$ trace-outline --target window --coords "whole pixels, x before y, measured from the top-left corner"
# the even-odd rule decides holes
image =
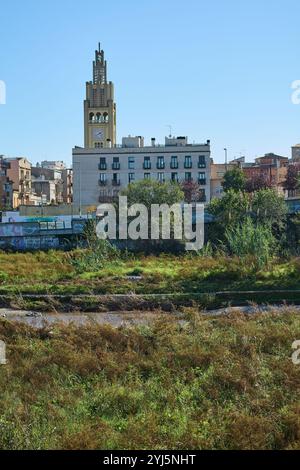
[[[191,169],[192,167],[192,160],[191,156],[186,156],[185,159],[184,167],[187,169]]]
[[[113,176],[112,182],[113,186],[120,186],[120,178],[118,173],[114,173]]]
[[[135,178],[135,174],[133,173],[129,173],[128,178],[129,184],[133,182],[134,182]]]
[[[192,173],[190,172],[186,172],[185,175],[185,181],[187,182],[191,182],[192,180]]]
[[[104,173],[100,173],[99,179],[99,183],[102,187],[102,185],[106,185],[106,174]]]
[[[204,189],[201,189],[199,192],[199,202],[206,202],[206,194]]]
[[[115,170],[120,170],[120,166],[119,157],[114,157],[113,160],[112,169]]]
[[[199,168],[206,168],[206,157],[204,156],[199,156],[198,167]]]
[[[129,157],[128,160],[128,169],[135,169],[135,158],[133,157]]]
[[[171,173],[171,181],[176,182],[178,182],[178,173]]]
[[[206,185],[206,173],[204,172],[199,172],[198,181],[199,184],[202,185]]]
[[[150,180],[151,178],[151,173],[144,173],[144,179],[146,180]]]
[[[103,148],[103,142],[97,142],[94,144],[95,148]]]
[[[99,169],[103,171],[103,170],[107,170],[106,158],[104,157],[100,158],[100,160]]]
[[[163,172],[159,172],[157,175],[157,177],[158,181],[162,183],[165,182],[165,176]]]
[[[151,162],[150,157],[144,157],[144,162],[143,167],[146,171],[147,170],[151,169]]]
[[[165,164],[164,157],[157,157],[157,169],[163,169],[165,168]]]
[[[178,157],[176,156],[172,156],[171,159],[171,169],[178,169]]]

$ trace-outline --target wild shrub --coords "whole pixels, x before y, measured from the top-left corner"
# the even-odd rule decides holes
[[[121,253],[116,247],[106,240],[101,240],[97,239],[86,249],[76,251],[74,255],[71,256],[71,262],[77,273],[94,272],[100,271],[104,267],[105,263],[109,262],[116,261],[121,258]]]
[[[274,255],[276,246],[276,241],[273,235],[270,227],[260,224],[256,225],[250,217],[247,217],[243,223],[238,225],[238,226],[227,229],[225,233],[225,237],[227,242],[230,254],[238,256],[242,259],[251,258],[255,269],[260,269],[268,265]]]

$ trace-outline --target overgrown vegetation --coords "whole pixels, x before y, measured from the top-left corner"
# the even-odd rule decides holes
[[[244,222],[235,227],[229,227],[225,233],[225,237],[229,250],[232,255],[239,256],[242,262],[250,258],[253,262],[253,268],[255,273],[265,266],[267,266],[276,253],[276,240],[272,233],[272,230],[270,226],[265,224],[255,224],[249,216]]]
[[[112,259],[104,259],[100,257],[99,264],[91,254],[93,262],[89,264],[89,250],[78,250],[67,253],[59,252],[16,254],[10,254],[0,253],[0,294],[11,294],[18,297],[25,293],[36,294],[142,294],[180,294],[222,291],[253,291],[285,289],[299,289],[300,281],[300,258],[294,258],[286,260],[270,259],[268,265],[260,269],[256,268],[257,257],[245,256],[242,261],[238,256],[226,256],[220,251],[217,256],[211,254],[208,246],[205,255],[192,253],[179,256],[172,255],[148,256],[141,255],[120,257],[113,252]],[[30,266],[30,276],[28,271]]]
[[[150,327],[114,330],[110,327],[88,326],[79,328],[74,326],[46,328],[38,331],[23,325],[0,321],[0,338],[7,343],[8,365],[0,367],[0,430],[0,449],[300,449],[300,369],[291,362],[291,343],[299,336],[300,316],[291,310],[282,315],[274,314],[252,316],[234,314],[220,318],[206,318],[191,309],[186,312],[186,324],[180,324],[173,317],[162,318]]]

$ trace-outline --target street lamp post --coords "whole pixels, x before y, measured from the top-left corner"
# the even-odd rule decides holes
[[[224,148],[225,156],[225,170],[227,173],[228,165],[228,152],[227,148]]]

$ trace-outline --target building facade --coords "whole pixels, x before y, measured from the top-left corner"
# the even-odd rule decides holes
[[[270,153],[255,159],[255,163],[251,164],[243,164],[242,167],[244,173],[247,179],[250,180],[254,178],[263,178],[268,186],[272,187],[278,191],[278,193],[284,193],[283,185],[286,179],[289,160],[287,157],[280,156],[273,153]]]
[[[300,162],[300,144],[299,144],[292,146],[292,161],[295,162]]]
[[[95,59],[93,63],[93,81],[86,82],[86,98],[84,102],[84,144],[85,148],[109,148],[116,145],[116,105],[114,101],[114,87],[113,83],[107,81],[107,63],[104,57],[104,53],[99,44],[99,48],[95,52]]]
[[[63,203],[69,205],[67,204],[72,204],[73,200],[73,170],[71,169],[66,169],[62,170],[62,193]]]
[[[105,149],[88,149],[76,147],[73,151],[74,195],[74,204],[83,208],[95,206],[102,202],[109,202],[116,198],[121,190],[125,188],[132,182],[150,179],[161,182],[172,181],[181,183],[185,181],[196,181],[200,187],[200,201],[205,202],[210,202],[210,140],[203,144],[188,144],[188,137],[166,138],[164,146],[156,145],[155,139],[152,139],[151,146],[144,146],[144,141],[142,137],[129,137],[122,140],[122,147]]]
[[[9,169],[9,165],[1,155],[0,157],[0,210],[5,210],[12,209],[13,205],[13,183],[9,178],[7,175],[7,170]]]
[[[229,163],[214,163],[212,159],[211,164],[211,170],[210,189],[211,199],[215,198],[219,199],[223,197],[224,193],[222,184],[224,180],[224,176],[226,172],[232,170],[237,167],[239,167],[245,162],[245,157],[241,157],[234,160]]]
[[[13,183],[13,209],[17,208],[21,205],[31,205],[31,196],[32,192],[31,187],[31,165],[29,161],[25,158],[5,158],[6,162],[8,163],[7,176]]]
[[[36,167],[32,167],[32,188],[35,194],[39,197],[43,204],[72,204],[72,193],[73,189],[72,180],[72,170],[67,168],[63,162],[42,162],[42,164],[38,164]]]
[[[67,168],[64,162],[62,161],[42,161],[40,165],[39,166],[44,169],[55,170],[61,171]]]

